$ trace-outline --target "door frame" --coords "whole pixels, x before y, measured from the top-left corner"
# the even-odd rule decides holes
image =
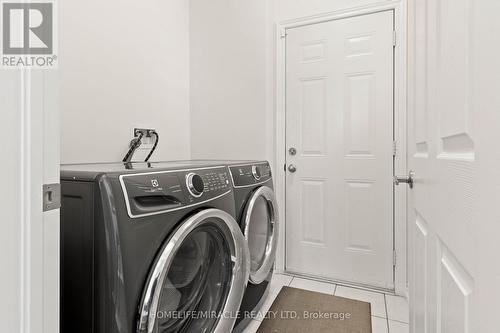
[[[43,212],[43,184],[59,184],[59,120],[57,91],[58,87],[58,70],[28,69],[4,69],[6,76],[0,80],[0,84],[10,95],[4,102],[7,106],[8,122],[4,128],[4,136],[13,141],[7,143],[10,153],[8,157],[9,162],[2,165],[2,171],[10,176],[6,183],[9,188],[8,194],[10,203],[3,207],[6,218],[3,231],[8,239],[8,252],[2,256],[2,262],[11,272],[10,276],[2,280],[3,308],[8,309],[1,317],[5,326],[17,332],[30,332],[55,333],[59,332],[59,209]]]
[[[287,29],[363,15],[374,14],[383,11],[394,11],[395,42],[394,53],[394,138],[397,143],[394,170],[395,174],[402,175],[407,174],[407,32],[407,9],[405,0],[393,0],[380,2],[374,4],[335,11],[307,17],[292,19],[275,23],[275,108],[274,121],[275,139],[274,156],[276,192],[277,199],[280,204],[279,209],[281,225],[276,260],[276,272],[286,272],[286,199],[286,173],[285,169],[286,159],[286,37]],[[399,295],[408,296],[407,279],[407,191],[406,186],[394,186],[394,221],[393,236],[395,256],[394,283],[394,293]]]

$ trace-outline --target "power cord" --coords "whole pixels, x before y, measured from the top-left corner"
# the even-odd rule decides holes
[[[144,161],[144,162],[148,162],[150,158],[154,152],[158,144],[159,140],[159,134],[155,131],[153,130],[148,132],[148,136],[154,135],[155,137],[155,142],[150,152]]]
[[[138,148],[139,148],[142,143],[142,141],[141,141],[144,135],[144,133],[142,132],[138,132],[138,135],[134,138],[132,139],[130,143],[130,147],[127,153],[124,157],[122,161],[125,163],[130,163],[132,159],[133,155],[137,149]]]

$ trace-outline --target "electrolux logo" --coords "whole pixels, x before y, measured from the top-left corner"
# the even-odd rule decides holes
[[[20,68],[24,67],[39,68],[55,68],[57,65],[57,43],[55,5],[53,1],[35,2],[22,2],[2,1],[2,57],[1,64],[2,68]]]

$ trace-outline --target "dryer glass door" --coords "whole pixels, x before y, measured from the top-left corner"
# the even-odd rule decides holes
[[[138,328],[138,333],[189,332],[231,332],[238,311],[248,277],[248,251],[243,237],[236,222],[230,215],[219,210],[209,209],[195,215],[184,222],[169,238],[164,245],[151,273],[144,293]]]
[[[244,233],[250,253],[250,282],[256,284],[263,282],[269,274],[274,264],[278,238],[278,209],[273,190],[269,187],[263,186],[253,192],[247,204],[244,215]]]

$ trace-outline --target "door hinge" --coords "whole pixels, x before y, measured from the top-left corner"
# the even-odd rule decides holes
[[[54,184],[44,184],[43,187],[43,212],[57,209],[61,207],[61,186],[58,182]]]
[[[280,31],[280,37],[281,39],[286,38],[287,34],[286,30],[284,29]]]
[[[395,29],[393,32],[393,46],[394,48],[397,44],[397,33]]]
[[[397,255],[396,251],[393,251],[393,267],[396,267],[397,261]]]
[[[392,149],[394,158],[397,154],[397,142],[395,139],[393,142]]]

